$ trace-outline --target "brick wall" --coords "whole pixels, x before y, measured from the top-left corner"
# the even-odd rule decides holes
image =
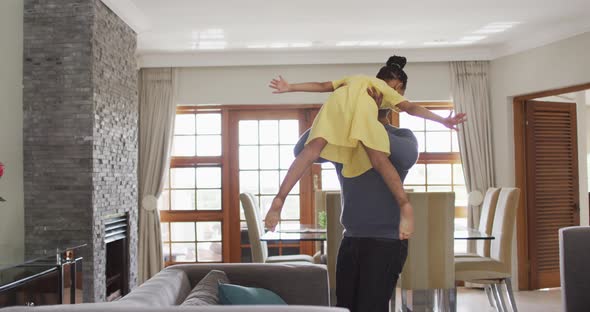
[[[25,188],[25,242],[28,255],[38,254],[57,245],[88,244],[84,252],[84,301],[101,301],[105,299],[104,280],[104,219],[114,214],[128,213],[130,222],[130,287],[135,286],[137,278],[137,129],[138,114],[137,91],[137,71],[135,58],[136,34],[99,0],[25,0],[24,31],[24,166]]]

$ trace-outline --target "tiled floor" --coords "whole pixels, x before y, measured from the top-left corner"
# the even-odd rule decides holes
[[[519,312],[557,312],[562,311],[560,289],[553,289],[546,291],[521,291],[515,292],[515,298]],[[491,312],[495,310],[490,306],[487,298],[483,290],[475,289],[459,288],[458,293],[457,312]],[[400,300],[399,289],[398,290],[398,300],[396,303],[397,307],[397,311],[399,311]]]

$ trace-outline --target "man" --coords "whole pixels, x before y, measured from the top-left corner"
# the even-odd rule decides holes
[[[400,240],[399,233],[400,207],[378,172],[372,169],[357,177],[345,178],[341,175],[342,165],[334,162],[341,186],[342,200],[342,212],[341,221],[345,229],[337,260],[336,286],[337,306],[347,308],[352,312],[389,312],[389,302],[407,255],[407,240]],[[389,135],[391,154],[389,158],[397,170],[403,182],[409,170],[415,163],[418,157],[418,146],[416,138],[410,130],[396,128],[390,125],[388,120],[389,110],[379,110],[379,119],[386,129]],[[295,154],[301,152],[309,134],[308,129],[299,140],[295,148]]]

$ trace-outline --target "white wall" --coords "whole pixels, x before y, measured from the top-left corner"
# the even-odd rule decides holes
[[[200,67],[182,68],[179,73],[178,94],[177,102],[184,105],[190,104],[322,104],[328,94],[310,93],[272,94],[268,86],[269,81],[274,77],[280,74],[290,82],[317,81],[325,81],[334,80],[346,75],[363,74],[374,76],[380,68],[379,64],[360,64],[356,65],[297,65],[275,66],[227,67]],[[409,78],[406,96],[411,100],[417,101],[434,100],[450,100],[450,76],[448,63],[444,62],[438,63],[409,63],[406,68]]]
[[[588,57],[590,49],[590,32],[542,47],[493,60],[490,67],[491,77],[490,82],[491,94],[492,131],[494,147],[494,159],[496,184],[502,186],[514,186],[515,182],[513,114],[512,98],[518,95],[590,82],[590,57]],[[584,222],[588,222],[587,194],[582,202],[585,207],[581,207],[581,215],[586,216]],[[515,259],[513,266],[514,283],[517,283],[517,264]],[[578,111],[578,121],[583,120],[582,113]],[[580,189],[581,196],[588,191]],[[586,180],[579,186],[586,185]],[[516,251],[514,246],[514,256]]]
[[[23,148],[22,127],[23,114],[22,97],[23,19],[23,0],[0,0],[0,57],[0,162],[4,163],[6,167],[4,177],[0,179],[0,194],[8,201],[0,204],[0,264],[6,261],[17,260],[22,256],[22,249],[24,241]]]

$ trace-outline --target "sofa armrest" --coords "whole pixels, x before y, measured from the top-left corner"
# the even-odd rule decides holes
[[[160,307],[178,305],[183,302],[190,292],[192,288],[188,278],[185,272],[181,270],[176,270],[164,269],[143,284],[133,290],[128,294],[113,304],[123,304],[133,306],[139,306]]]
[[[206,275],[210,270],[220,270],[226,273],[231,283],[251,287],[265,288],[276,293],[290,305],[304,305],[329,306],[329,292],[327,271],[324,265],[304,264],[269,264],[247,263],[231,264],[190,264],[176,265],[169,267],[165,270],[177,270],[185,272],[188,277],[192,287]]]

